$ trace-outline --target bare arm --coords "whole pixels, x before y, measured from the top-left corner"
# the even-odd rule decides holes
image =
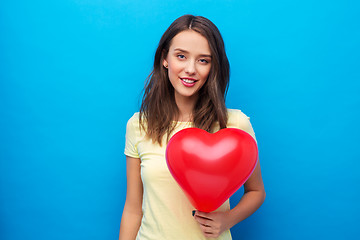
[[[207,213],[196,211],[195,219],[199,222],[201,230],[203,231],[204,236],[212,238],[218,237],[221,233],[237,224],[245,219],[251,215],[261,206],[265,199],[266,194],[265,191],[262,178],[261,176],[260,163],[258,162],[256,167],[250,178],[246,182],[244,185],[244,194],[237,205],[229,211],[223,212],[217,212]]]
[[[140,174],[140,159],[126,156],[127,166],[127,188],[126,199],[123,211],[120,227],[119,240],[133,240],[135,239],[141,223],[142,215],[142,207],[143,187]]]
[[[260,169],[260,164],[259,161],[257,165],[251,176],[244,185],[244,194],[237,205],[232,209],[231,209],[229,213],[229,217],[231,221],[230,227],[231,227],[250,216],[261,206],[265,199],[266,195]]]

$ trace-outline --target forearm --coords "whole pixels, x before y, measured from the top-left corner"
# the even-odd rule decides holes
[[[228,214],[230,224],[230,228],[242,221],[251,215],[261,206],[265,199],[265,191],[249,191],[244,194],[237,205],[232,209],[229,212],[229,216]]]
[[[137,234],[140,227],[142,217],[142,213],[135,213],[124,209],[121,221],[120,227],[119,240],[135,240]]]

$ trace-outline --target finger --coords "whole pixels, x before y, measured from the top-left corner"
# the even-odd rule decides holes
[[[200,225],[201,230],[204,236],[207,237],[212,237],[214,236],[210,227],[205,227],[207,226]]]
[[[202,225],[200,223],[200,227],[202,231],[202,232],[206,233],[210,233],[209,234],[213,232],[210,226]]]
[[[202,225],[207,226],[211,226],[211,220],[201,217],[195,215],[195,217],[196,221]]]
[[[203,233],[203,235],[207,238],[215,238],[216,236],[214,234],[210,233]]]
[[[211,220],[212,220],[211,213],[203,212],[202,212],[198,210],[197,210],[195,214],[196,215],[200,217],[205,218]]]

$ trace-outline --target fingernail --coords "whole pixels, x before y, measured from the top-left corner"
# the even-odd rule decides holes
[[[192,212],[192,216],[194,216],[196,211],[194,209]]]

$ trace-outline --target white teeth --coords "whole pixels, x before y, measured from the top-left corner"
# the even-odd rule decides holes
[[[184,82],[189,83],[194,83],[195,81],[187,79],[182,79]]]

